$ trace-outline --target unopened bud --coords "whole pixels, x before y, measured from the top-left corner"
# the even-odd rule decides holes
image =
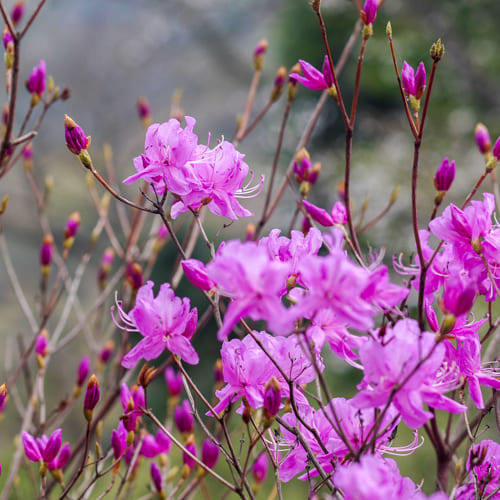
[[[100,398],[100,387],[97,378],[94,373],[90,379],[88,383],[86,392],[84,400],[84,414],[87,421],[90,422],[93,416],[93,412]]]
[[[390,21],[388,21],[386,27],[386,35],[389,37],[393,36],[392,35],[392,26]]]
[[[273,88],[271,92],[270,99],[272,103],[278,100],[282,93],[284,84],[286,80],[287,72],[285,66],[281,66],[278,70],[275,77],[274,82]]]
[[[79,212],[73,212],[69,217],[66,225],[63,245],[65,249],[69,249],[73,245],[75,236],[81,222],[81,218]]]
[[[445,53],[445,49],[444,45],[441,40],[442,39],[439,39],[431,46],[430,53],[432,59],[437,62],[437,61],[441,60]]]
[[[141,369],[141,370],[138,376],[138,384],[145,388],[146,388],[154,377],[156,373],[156,369],[153,367],[149,367],[148,369],[148,363],[146,362]]]
[[[267,51],[268,47],[268,43],[267,39],[263,38],[265,39],[260,40],[254,50],[254,68],[257,72],[258,71],[262,70],[263,66],[264,59],[264,55]]]

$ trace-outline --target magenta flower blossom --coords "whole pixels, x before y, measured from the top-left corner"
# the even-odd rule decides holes
[[[499,498],[498,487],[498,482],[500,475],[500,445],[494,441],[488,440],[483,441],[471,447],[467,461],[466,468],[469,474],[470,481],[458,489],[454,498],[457,500],[468,500],[472,498],[490,498],[496,500]]]
[[[313,90],[324,90],[333,87],[333,77],[327,54],[325,56],[321,72],[305,60],[299,60],[303,76],[297,73],[291,73],[289,76],[290,80],[301,83],[305,86]]]
[[[338,418],[342,425],[343,434],[354,451],[359,450],[368,438],[371,442],[377,413],[372,410],[361,410],[354,405],[352,400],[347,400],[343,398],[334,398],[324,409],[316,410],[306,404],[301,407],[301,421],[292,413],[286,413],[281,418],[292,427],[297,426],[308,443],[318,462],[326,473],[331,472],[336,461],[343,462],[350,454],[350,449],[334,428],[331,423],[336,421],[331,409],[333,407]],[[305,470],[308,464],[307,452],[297,440],[295,435],[281,427],[283,438],[280,448],[284,448],[288,444],[290,451],[280,464],[280,478],[286,482]],[[375,441],[375,452],[379,453],[392,450],[389,445],[392,433],[400,421],[397,412],[394,408],[389,408],[379,424]],[[326,446],[326,451],[322,448],[303,422],[317,431],[322,442]],[[315,468],[298,477],[302,480],[317,476],[318,472]]]
[[[428,497],[422,493],[410,478],[402,477],[395,461],[375,455],[361,455],[359,462],[343,464],[336,469],[333,479],[334,483],[342,492],[344,500],[373,500],[402,499],[422,500],[426,499],[433,500],[448,500],[448,495],[443,492],[437,492]]]
[[[153,294],[153,282],[149,281],[138,290],[135,305],[128,315],[123,309],[120,302],[117,302],[118,316],[125,326],[116,325],[122,329],[128,331],[138,331],[144,338],[123,357],[122,366],[129,369],[135,367],[140,358],[151,360],[160,356],[165,349],[179,356],[188,363],[197,365],[199,358],[190,341],[197,324],[197,308],[190,309],[190,298],[177,298],[167,282],[162,284],[156,298]]]
[[[243,340],[237,339],[224,342],[221,351],[224,381],[226,385],[215,393],[220,402],[214,408],[216,412],[220,412],[233,402],[245,396],[248,405],[255,410],[264,406],[266,387],[271,378],[275,377],[281,387],[281,393],[280,400],[290,396],[288,385],[274,364],[266,355],[251,336],[247,335]],[[299,341],[294,337],[274,337],[264,332],[254,332],[267,351],[297,385],[308,383],[314,379],[315,373],[312,362],[304,353]],[[300,392],[296,389],[295,396],[300,403],[304,399]],[[324,366],[318,355],[316,361],[320,369]],[[239,412],[244,408],[240,407]]]
[[[124,383],[121,388],[120,399],[124,412],[124,417],[121,418],[124,423],[127,431],[135,431],[137,426],[137,420],[142,413],[141,408],[144,408],[145,404],[145,396],[143,387],[135,385],[130,388]]]
[[[458,344],[458,362],[461,374],[467,381],[471,398],[477,408],[482,409],[485,407],[483,398],[480,387],[482,385],[496,390],[500,390],[500,380],[498,371],[481,367],[481,345],[477,336],[467,338]]]
[[[415,97],[416,99],[420,99],[424,93],[426,82],[426,76],[425,67],[423,62],[420,63],[415,74],[413,67],[409,65],[405,60],[403,66],[401,73],[402,84],[406,95]]]
[[[183,463],[190,469],[192,469],[196,463],[196,461],[185,451],[183,451]],[[185,446],[186,450],[192,455],[196,457],[197,455],[197,450],[193,438],[193,440],[188,440],[188,442]]]
[[[400,413],[402,418],[409,427],[417,429],[434,415],[430,412],[423,409],[424,402],[430,407],[454,413],[466,412],[466,407],[442,395],[455,387],[457,381],[447,379],[447,373],[440,371],[446,352],[443,344],[436,344],[436,336],[428,332],[421,332],[416,321],[407,318],[397,322],[395,326],[385,330],[383,338],[378,340],[371,339],[360,347],[359,353],[364,372],[364,378],[358,386],[359,392],[353,399],[353,404],[361,408],[370,408],[383,407],[392,396],[392,403]]]
[[[449,158],[445,157],[436,172],[434,178],[434,183],[436,190],[441,191],[448,191],[455,177],[456,168],[455,161],[449,162]]]
[[[361,12],[361,19],[365,25],[369,25],[373,24],[377,14],[378,6],[378,0],[366,0],[362,11]]]
[[[330,214],[322,208],[318,207],[311,203],[306,200],[303,200],[303,204],[307,212],[313,220],[326,227],[332,226],[335,224],[340,224],[344,225],[347,221],[347,213],[345,207],[343,203],[338,201],[333,206]]]
[[[218,333],[219,341],[227,338],[235,324],[242,318],[248,316],[254,320],[266,320],[270,330],[277,334],[290,334],[293,327],[293,318],[288,318],[287,311],[280,298],[286,293],[286,281],[289,275],[289,266],[284,263],[272,260],[269,256],[268,251],[254,242],[247,242],[243,243],[237,240],[231,240],[220,246],[213,261],[209,263],[206,267],[208,277],[216,283],[219,293],[232,299],[229,304],[225,314],[222,327]]]
[[[179,122],[174,118],[163,124],[153,124],[147,130],[145,144],[145,153],[133,160],[137,173],[124,180],[124,184],[130,184],[141,178],[153,185],[157,193],[161,195],[167,190],[173,193],[177,198],[171,209],[171,214],[174,219],[182,212],[190,210],[197,210],[205,204],[214,214],[234,219],[252,214],[241,206],[236,198],[252,196],[261,188],[262,182],[255,188],[243,187],[243,182],[249,171],[248,165],[243,161],[244,156],[236,150],[232,144],[222,140],[214,149],[198,144],[198,138],[192,131],[197,120],[187,116],[185,129],[181,128]]]
[[[62,429],[56,429],[49,438],[45,435],[35,439],[32,435],[25,431],[22,434],[22,438],[27,458],[31,461],[36,462],[42,461],[48,463],[55,459],[61,448],[62,442]]]
[[[46,82],[46,65],[44,60],[42,59],[38,66],[34,67],[26,84],[28,91],[33,94],[37,94],[40,98],[45,90]]]

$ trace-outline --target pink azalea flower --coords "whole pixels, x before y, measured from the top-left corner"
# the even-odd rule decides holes
[[[492,388],[496,390],[500,390],[500,382],[499,373],[482,367],[481,364],[481,345],[476,335],[465,339],[458,344],[458,362],[461,374],[465,377],[468,383],[469,393],[477,408],[484,409],[484,402],[480,386],[484,386]]]
[[[428,497],[422,493],[410,478],[402,477],[395,461],[375,455],[363,455],[358,462],[343,464],[337,468],[333,478],[335,485],[342,491],[344,500],[385,500],[389,499],[400,500],[406,499],[419,500],[448,500],[448,495],[443,492],[437,492]]]
[[[424,402],[431,407],[454,413],[466,412],[466,407],[442,395],[450,390],[457,381],[449,380],[447,371],[440,371],[446,352],[443,344],[436,344],[436,336],[428,332],[421,332],[416,321],[411,319],[402,319],[394,327],[386,329],[383,337],[377,340],[371,339],[360,347],[359,353],[364,372],[364,378],[358,386],[359,392],[353,399],[353,404],[361,408],[372,408],[384,406],[392,397],[392,403],[400,413],[402,418],[409,427],[417,429],[434,415],[430,412],[423,409]]]
[[[57,429],[51,434],[50,438],[43,434],[40,438],[35,438],[29,433],[24,431],[22,434],[22,438],[27,458],[31,461],[36,462],[42,461],[48,463],[55,459],[61,449],[62,441],[62,429]]]
[[[333,87],[333,77],[327,54],[325,56],[321,72],[305,60],[299,60],[303,75],[303,77],[297,73],[291,73],[290,76],[291,80],[302,83],[305,86],[313,90],[324,90]]]
[[[281,397],[286,398],[290,396],[288,385],[274,364],[262,350],[251,336],[247,335],[243,340],[237,339],[224,342],[221,352],[223,371],[223,379],[226,384],[222,389],[215,391],[219,401],[215,408],[218,413],[231,404],[244,396],[249,406],[254,409],[263,408],[264,402],[266,387],[271,378],[275,377],[281,387]],[[264,332],[254,332],[264,346],[267,351],[297,385],[301,385],[312,381],[316,375],[310,359],[305,355],[299,341],[294,337],[274,337]],[[304,399],[297,390],[295,394],[300,403]],[[317,357],[316,363],[321,369],[323,366],[321,359]],[[243,411],[241,406],[239,412]]]
[[[325,405],[324,409],[315,410],[308,405],[303,405],[300,410],[301,421],[292,413],[287,413],[281,417],[290,426],[297,426],[322,468],[327,473],[332,471],[337,460],[341,463],[350,453],[349,447],[334,429],[331,423],[336,421],[331,410],[332,405],[342,426],[343,435],[355,452],[365,445],[366,439],[373,440],[372,434],[377,415],[374,410],[361,410],[354,405],[352,400],[347,400],[343,398],[334,398],[330,403]],[[305,469],[308,463],[306,451],[297,440],[295,435],[281,427],[283,438],[282,446],[287,445],[292,448],[280,464],[280,477],[283,481],[287,482]],[[379,423],[375,444],[375,451],[379,453],[385,450],[391,450],[388,446],[393,431],[399,423],[399,418],[395,409],[391,408]],[[326,452],[319,444],[315,437],[302,422],[315,429],[326,448]],[[318,470],[312,469],[298,478],[304,480],[318,475]]]
[[[266,320],[270,330],[277,334],[290,334],[293,328],[293,318],[288,317],[287,310],[283,304],[281,298],[286,292],[286,281],[289,275],[289,266],[284,263],[271,260],[266,249],[253,242],[247,242],[243,243],[237,240],[231,240],[220,246],[213,261],[209,263],[206,267],[208,277],[216,283],[219,294],[231,298],[224,318],[222,327],[218,333],[219,341],[227,338],[235,324],[242,318],[248,316],[254,320]]]
[[[185,361],[191,364],[197,364],[200,359],[191,344],[190,339],[194,332],[197,322],[197,308],[190,309],[190,298],[181,299],[176,296],[168,283],[162,284],[156,298],[153,294],[153,282],[149,281],[138,290],[135,305],[128,315],[123,309],[120,302],[117,302],[118,314],[124,326],[116,325],[122,329],[128,331],[138,331],[144,338],[123,357],[122,364],[125,368],[133,368],[141,358],[151,360],[160,356],[165,349],[179,356]]]
[[[198,138],[192,131],[197,120],[186,115],[186,126],[183,130],[176,118],[162,124],[153,124],[147,130],[145,144],[145,153],[133,160],[137,173],[124,180],[124,184],[130,184],[139,179],[143,179],[152,184],[156,192],[161,196],[166,189],[176,195],[176,200],[171,209],[171,214],[174,219],[182,212],[198,209],[205,204],[214,214],[232,219],[252,215],[249,211],[242,207],[236,197],[250,197],[259,193],[263,183],[263,179],[256,187],[243,186],[243,182],[249,171],[248,165],[243,161],[244,155],[238,152],[230,142],[222,141],[213,149],[203,145],[198,145]]]

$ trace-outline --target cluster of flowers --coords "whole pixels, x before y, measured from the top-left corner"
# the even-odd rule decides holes
[[[238,202],[237,197],[248,197],[259,191],[261,184],[253,188],[242,185],[249,171],[248,165],[243,161],[244,155],[238,152],[231,143],[222,140],[212,149],[207,145],[198,144],[198,138],[193,132],[196,121],[193,117],[185,116],[187,126],[183,129],[177,119],[172,119],[165,123],[152,125],[147,129],[144,154],[134,159],[134,163],[137,173],[125,179],[124,183],[129,184],[139,179],[143,179],[152,185],[157,194],[161,195],[167,190],[175,196],[176,200],[171,209],[171,215],[174,219],[181,213],[189,210],[196,211],[202,206],[206,205],[210,211],[219,216],[235,219],[253,215]]]

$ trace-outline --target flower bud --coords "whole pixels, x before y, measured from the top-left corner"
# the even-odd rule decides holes
[[[209,278],[207,274],[205,265],[200,261],[196,259],[185,259],[181,264],[185,275],[188,280],[195,286],[201,290],[209,290],[215,287],[215,282]]]
[[[84,356],[81,360],[79,366],[78,365],[77,378],[77,386],[81,388],[84,384],[89,374],[90,370],[90,360],[89,356]]]
[[[81,218],[79,212],[73,212],[69,217],[66,225],[63,245],[65,249],[69,249],[73,245],[75,236],[81,222]]]
[[[252,469],[252,473],[255,481],[259,484],[263,482],[267,476],[268,464],[268,458],[266,452],[262,452],[257,459]]]
[[[84,415],[89,423],[92,419],[94,410],[100,398],[100,387],[97,378],[94,373],[90,379],[88,383],[86,392],[84,400]]]
[[[275,77],[274,82],[273,88],[271,92],[270,99],[271,102],[276,102],[279,98],[281,96],[286,79],[287,73],[285,66],[281,66],[278,70]]]
[[[54,242],[52,235],[48,234],[43,237],[41,248],[40,246],[40,260],[42,275],[44,277],[48,277],[50,274],[50,270],[52,259],[52,254]]]
[[[196,446],[194,440],[194,436],[192,433],[187,440],[186,444],[185,445],[186,450],[190,452],[192,455],[196,456],[197,454]],[[183,454],[183,461],[184,465],[191,469],[193,468],[195,464],[195,460],[184,451]]]
[[[138,115],[142,122],[145,127],[149,126],[151,122],[151,108],[148,101],[145,97],[139,97],[137,101],[137,109]]]
[[[0,408],[3,408],[7,396],[7,392],[6,385],[4,382],[1,386],[0,384]]]
[[[288,99],[292,101],[295,97],[297,92],[298,86],[298,82],[295,78],[291,78],[290,75],[295,74],[302,74],[302,70],[300,64],[296,63],[291,69],[289,73],[288,84]]]
[[[218,445],[212,442],[210,438],[207,438],[204,442],[202,448],[202,456],[201,460],[207,467],[212,468],[215,466],[218,460],[220,451]]]
[[[161,493],[163,489],[162,486],[162,475],[160,470],[158,466],[155,462],[151,462],[150,471],[153,484],[158,493]]]
[[[489,132],[486,126],[482,123],[478,123],[475,128],[474,132],[476,143],[480,152],[484,155],[490,152],[492,147],[491,138]]]
[[[450,161],[445,157],[436,172],[434,179],[434,184],[437,191],[448,191],[454,179],[456,170],[455,161],[448,162]]]
[[[104,290],[107,285],[109,275],[110,275],[115,256],[114,248],[108,247],[104,252],[101,261],[99,269],[97,275],[97,279],[100,290]]]
[[[378,0],[366,0],[362,11],[361,12],[361,19],[364,25],[367,26],[373,24],[377,14],[378,4]]]
[[[140,265],[136,262],[132,262],[127,266],[126,273],[126,278],[127,282],[131,287],[133,291],[137,291],[141,287],[143,283],[143,278],[142,269]]]
[[[268,47],[268,42],[266,38],[260,40],[256,47],[255,47],[253,56],[254,60],[254,70],[258,71],[262,70],[264,59],[264,55],[267,51]]]
[[[104,345],[102,349],[99,354],[99,361],[104,365],[109,361],[113,353],[114,348],[115,344],[113,340],[108,340]]]
[[[90,145],[91,140],[89,135],[88,138],[85,133],[81,127],[73,120],[67,115],[65,115],[65,136],[66,144],[69,150],[74,154],[79,155],[82,151],[87,150]]]
[[[174,421],[180,433],[191,433],[194,429],[194,419],[192,414],[192,410],[190,404],[188,400],[183,400],[183,402],[175,408],[174,415]]]
[[[39,101],[45,90],[46,84],[46,65],[44,60],[42,59],[38,66],[34,67],[26,84],[27,89],[32,95],[32,100],[31,105],[34,107]]]
[[[432,59],[437,62],[438,61],[444,56],[445,50],[444,44],[442,42],[440,38],[431,46],[430,53]]]
[[[500,160],[500,136],[496,141],[493,147],[493,156],[498,160]]]
[[[156,368],[152,367],[148,367],[148,363],[146,362],[141,369],[141,370],[138,376],[138,384],[143,387],[146,388],[150,383],[154,377],[156,373]]]
[[[177,397],[181,394],[183,387],[183,383],[181,374],[175,371],[171,366],[167,366],[164,373],[165,383],[166,381],[167,388],[171,397]]]
[[[224,382],[223,369],[222,361],[219,357],[219,359],[217,359],[214,365],[213,375],[214,377],[215,384],[219,386],[220,385]]]
[[[12,22],[14,26],[17,26],[22,19],[22,18],[24,14],[25,10],[24,0],[18,0],[14,5],[11,11],[10,15]]]
[[[279,410],[281,403],[281,387],[278,380],[273,376],[265,386],[264,399],[264,416],[266,420],[273,419],[277,414]]]

